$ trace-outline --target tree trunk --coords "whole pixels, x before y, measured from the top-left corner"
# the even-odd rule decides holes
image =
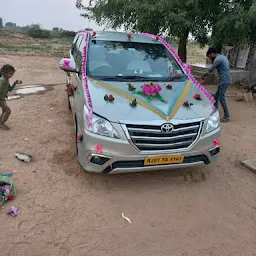
[[[184,64],[185,63],[187,62],[187,43],[189,31],[185,31],[187,32],[184,32],[183,36],[179,38],[178,53],[178,54]]]

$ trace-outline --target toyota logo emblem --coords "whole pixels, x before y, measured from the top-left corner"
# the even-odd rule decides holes
[[[171,133],[173,131],[174,127],[172,124],[166,123],[167,124],[163,124],[161,127],[161,131],[165,133]]]

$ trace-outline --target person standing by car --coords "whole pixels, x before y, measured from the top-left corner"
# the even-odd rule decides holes
[[[217,69],[219,76],[219,82],[218,89],[215,95],[215,106],[218,110],[219,101],[224,111],[224,118],[221,119],[222,122],[229,122],[230,120],[230,116],[228,108],[226,101],[226,92],[229,86],[231,85],[232,81],[229,62],[228,58],[224,55],[218,54],[216,48],[212,47],[210,47],[206,53],[207,57],[211,60],[212,64],[212,66],[208,69],[208,73],[205,74],[202,79],[203,79],[208,75],[214,71],[216,69]]]

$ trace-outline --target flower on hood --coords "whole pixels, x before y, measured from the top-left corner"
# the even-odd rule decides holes
[[[199,100],[201,100],[201,98],[200,94],[195,94],[194,97],[194,99]]]
[[[183,104],[185,107],[189,107],[193,105],[194,104],[190,103],[188,100],[183,103]]]
[[[113,102],[115,98],[114,97],[112,94],[108,95],[107,94],[104,96],[104,100],[108,102]]]
[[[172,89],[172,85],[171,84],[167,84],[166,87],[168,89]]]

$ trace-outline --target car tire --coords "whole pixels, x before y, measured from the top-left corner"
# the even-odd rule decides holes
[[[256,93],[256,84],[252,86],[251,89],[253,93]]]
[[[68,108],[71,112],[71,106],[69,98],[69,96],[67,97],[68,103]]]
[[[78,133],[78,128],[77,119],[75,115],[74,119],[75,123],[75,136],[76,144],[76,148],[77,158],[78,156],[78,143],[77,139]]]

